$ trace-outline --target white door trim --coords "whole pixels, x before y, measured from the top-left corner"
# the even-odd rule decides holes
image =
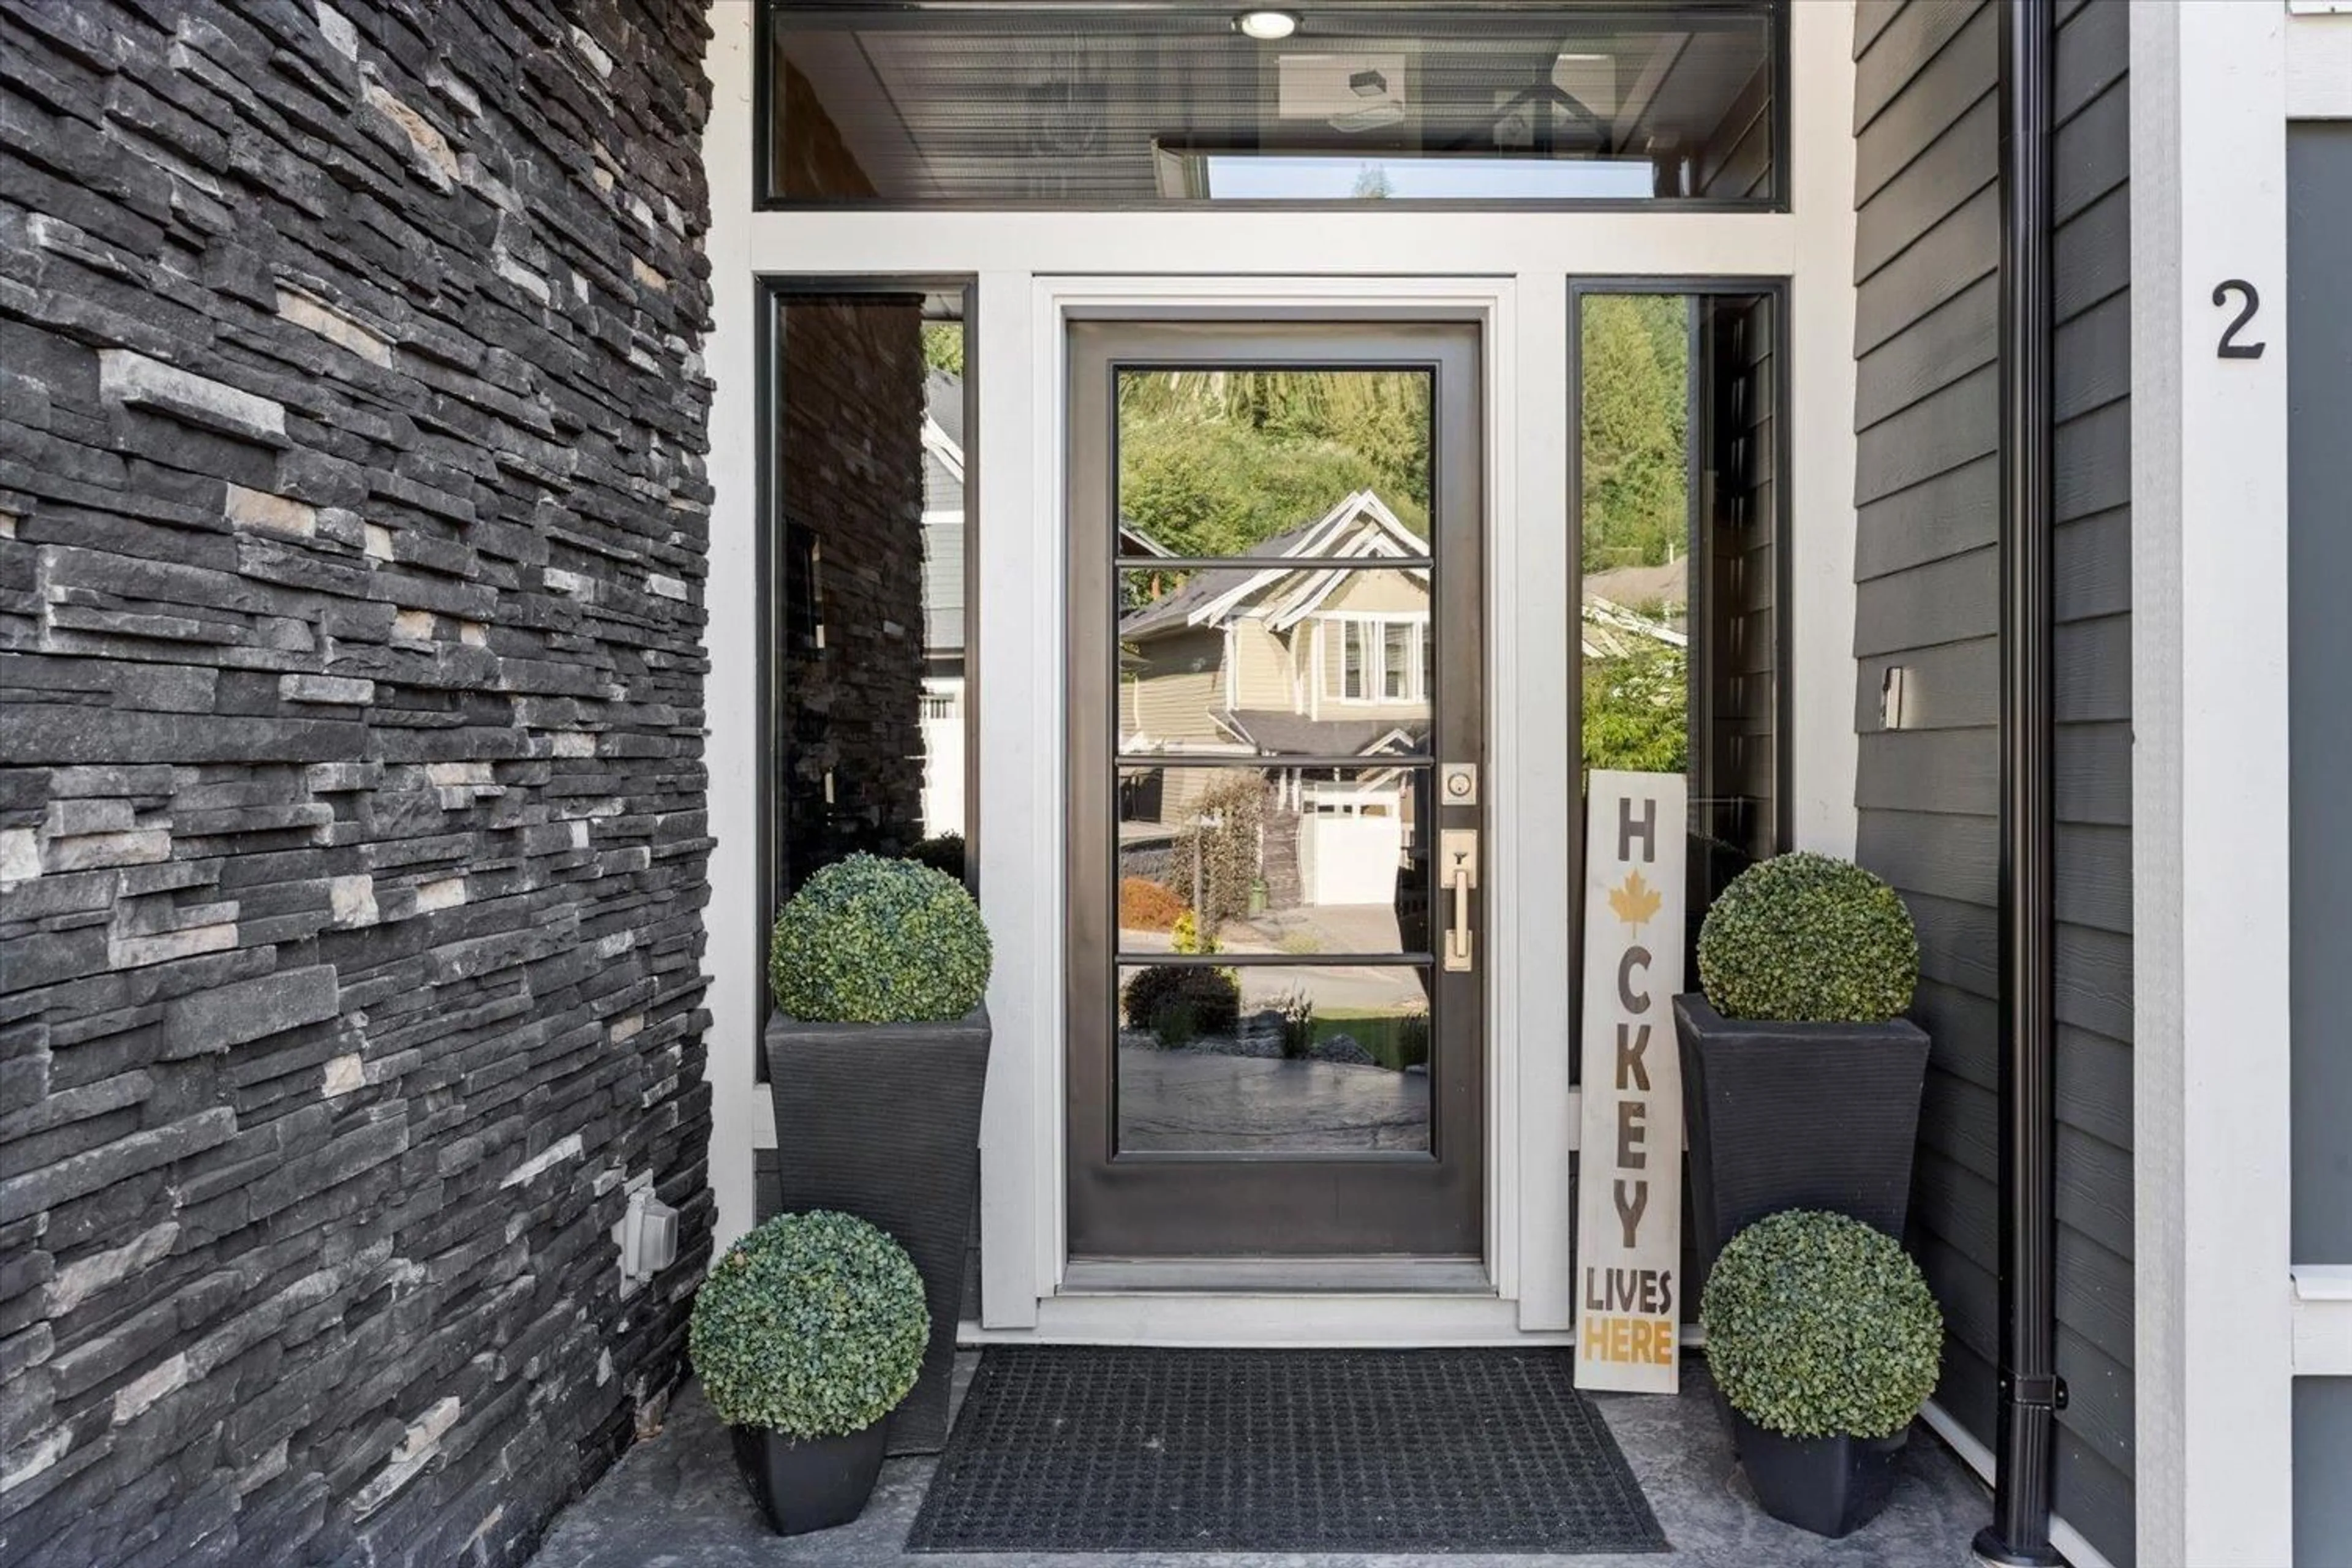
[[[1024,961],[1001,966],[990,999],[998,1031],[982,1136],[982,1331],[1029,1331],[1052,1338],[1165,1332],[1166,1296],[1062,1296],[1066,1253],[1062,860],[1066,826],[1057,808],[1066,757],[1063,720],[1064,574],[1035,567],[1066,560],[1066,328],[1073,316],[1194,310],[1299,317],[1444,317],[1480,324],[1486,416],[1489,895],[1486,1255],[1496,1298],[1478,1304],[1444,1297],[1291,1297],[1278,1312],[1243,1305],[1273,1298],[1195,1296],[1179,1315],[1200,1333],[1330,1342],[1362,1331],[1367,1300],[1382,1300],[1396,1334],[1494,1337],[1528,1327],[1512,1309],[1530,1279],[1564,1301],[1570,1268],[1565,1063],[1540,1090],[1522,1069],[1523,1039],[1567,1040],[1567,991],[1500,984],[1505,975],[1567,973],[1568,908],[1562,879],[1519,871],[1568,861],[1555,792],[1566,785],[1567,660],[1556,599],[1566,578],[1565,465],[1559,443],[1519,440],[1528,419],[1566,421],[1566,356],[1521,356],[1520,288],[1515,278],[1039,277],[1023,303],[997,298],[984,275],[980,307],[984,379],[1003,317],[1026,323],[1026,417],[981,421],[984,552],[981,644],[991,651],[980,699],[982,799],[990,804],[980,885],[1000,952]],[[1551,312],[1565,332],[1565,280]]]

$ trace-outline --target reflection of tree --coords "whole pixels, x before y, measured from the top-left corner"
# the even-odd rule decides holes
[[[1150,536],[1181,554],[1236,554],[1323,514],[1339,498],[1360,489],[1375,489],[1416,532],[1427,531],[1430,473],[1430,381],[1418,372],[1237,371],[1134,372],[1121,377],[1118,389],[1120,510]]]
[[[1254,771],[1234,773],[1204,790],[1192,808],[1188,825],[1179,834],[1171,869],[1181,878],[1191,878],[1200,922],[1213,934],[1218,922],[1247,912],[1252,888],[1260,876],[1260,844],[1265,790],[1263,777]]]
[[[1686,771],[1688,762],[1686,658],[1684,649],[1663,643],[1644,643],[1621,658],[1588,659],[1583,671],[1582,752],[1586,768],[1676,773]]]
[[[1688,301],[1684,296],[1596,295],[1583,300],[1581,366],[1583,534],[1582,562],[1587,573],[1620,566],[1664,563],[1687,549]]]

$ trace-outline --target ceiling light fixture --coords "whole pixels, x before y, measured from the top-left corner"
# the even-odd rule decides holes
[[[1295,13],[1280,10],[1263,9],[1242,12],[1234,18],[1234,25],[1240,33],[1255,40],[1265,42],[1279,41],[1293,37],[1299,26],[1299,16]]]

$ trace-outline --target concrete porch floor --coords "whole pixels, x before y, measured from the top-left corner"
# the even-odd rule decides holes
[[[692,1386],[681,1393],[659,1435],[635,1447],[590,1492],[557,1517],[532,1568],[940,1568],[960,1563],[983,1568],[1525,1568],[1539,1563],[1591,1568],[1951,1568],[1968,1562],[1970,1538],[1989,1518],[1987,1493],[1970,1471],[1927,1427],[1916,1426],[1893,1504],[1865,1529],[1842,1541],[1827,1541],[1772,1521],[1755,1507],[1714,1406],[1703,1360],[1686,1361],[1684,1392],[1673,1398],[1603,1394],[1595,1396],[1673,1548],[1665,1553],[1621,1556],[1111,1553],[908,1554],[901,1548],[935,1466],[929,1458],[892,1460],[863,1517],[840,1530],[785,1540],[766,1531],[734,1469],[724,1431]],[[959,1398],[977,1357],[969,1352],[959,1360]]]

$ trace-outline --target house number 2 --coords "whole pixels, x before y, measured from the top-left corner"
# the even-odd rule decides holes
[[[2265,342],[2244,343],[2237,341],[2240,333],[2252,321],[2259,308],[2259,292],[2250,281],[2232,278],[2220,283],[2212,290],[2211,300],[2216,307],[2225,306],[2232,294],[2238,295],[2242,301],[2240,309],[2222,331],[2217,350],[2217,357],[2224,359],[2260,359],[2267,346]]]

